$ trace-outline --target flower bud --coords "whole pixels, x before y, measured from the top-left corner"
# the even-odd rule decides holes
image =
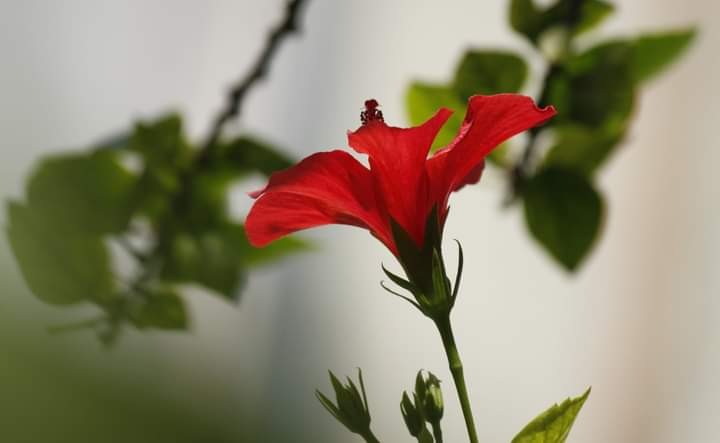
[[[402,415],[410,434],[414,437],[416,437],[420,434],[421,430],[424,426],[424,420],[420,413],[413,403],[406,392],[404,392],[400,406]]]
[[[333,404],[331,400],[318,390],[316,390],[316,396],[322,405],[340,422],[352,432],[362,435],[366,435],[370,434],[370,425],[371,419],[367,403],[366,395],[361,371],[358,369],[358,375],[360,386],[360,390],[350,378],[347,378],[347,384],[343,385],[332,372],[329,372],[330,377],[335,393],[337,404]]]
[[[418,407],[422,408],[421,412],[427,421],[433,424],[439,423],[442,418],[444,410],[444,406],[440,384],[440,380],[433,374],[428,372],[426,377],[423,376],[423,371],[420,371],[416,378],[416,384],[415,393],[420,403]]]
[[[429,422],[434,423],[438,422],[442,419],[444,408],[442,394],[438,379],[431,373],[429,373],[428,381],[426,385],[427,389],[425,398],[423,404],[425,414]]]

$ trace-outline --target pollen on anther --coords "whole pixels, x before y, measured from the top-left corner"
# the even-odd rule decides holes
[[[379,104],[375,99],[369,99],[365,101],[365,110],[361,112],[360,118],[363,125],[367,125],[369,122],[377,120],[378,121],[384,121],[382,111],[378,110]]]

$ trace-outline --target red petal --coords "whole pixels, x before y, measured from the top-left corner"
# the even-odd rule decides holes
[[[349,145],[359,152],[368,154],[370,166],[378,193],[389,213],[410,235],[420,246],[423,241],[425,222],[430,209],[427,204],[429,188],[425,167],[427,156],[433,141],[442,126],[450,116],[451,111],[442,109],[421,126],[406,129],[387,126],[381,121],[373,121],[348,134]]]
[[[431,204],[438,204],[444,211],[450,193],[459,189],[464,185],[476,182],[479,178],[485,158],[494,148],[514,135],[540,124],[555,115],[555,109],[551,107],[539,108],[530,97],[516,94],[500,94],[489,96],[474,96],[470,98],[466,116],[459,133],[450,145],[430,158],[427,163],[427,169],[431,185]]]
[[[246,219],[246,231],[251,244],[258,247],[263,246],[287,234],[304,229],[327,224],[343,224],[357,226],[368,229],[395,253],[395,248],[393,243],[387,218],[383,216],[376,203],[370,171],[346,152],[336,150],[314,154],[308,157],[295,166],[272,175],[265,189],[250,194],[257,199]]]

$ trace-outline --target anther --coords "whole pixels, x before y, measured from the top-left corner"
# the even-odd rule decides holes
[[[365,110],[361,112],[360,116],[362,124],[365,125],[372,121],[384,121],[382,111],[378,110],[379,104],[375,99],[370,99],[365,101]]]

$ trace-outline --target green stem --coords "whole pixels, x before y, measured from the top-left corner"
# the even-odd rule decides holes
[[[453,377],[466,425],[469,438],[471,443],[478,443],[477,435],[472,412],[465,381],[463,367],[453,334],[450,321],[449,316],[445,319],[440,321],[435,321],[440,333],[444,347],[448,360],[450,370]]]
[[[434,436],[435,443],[443,443],[442,431],[439,422],[435,423],[432,423],[433,436]]]

